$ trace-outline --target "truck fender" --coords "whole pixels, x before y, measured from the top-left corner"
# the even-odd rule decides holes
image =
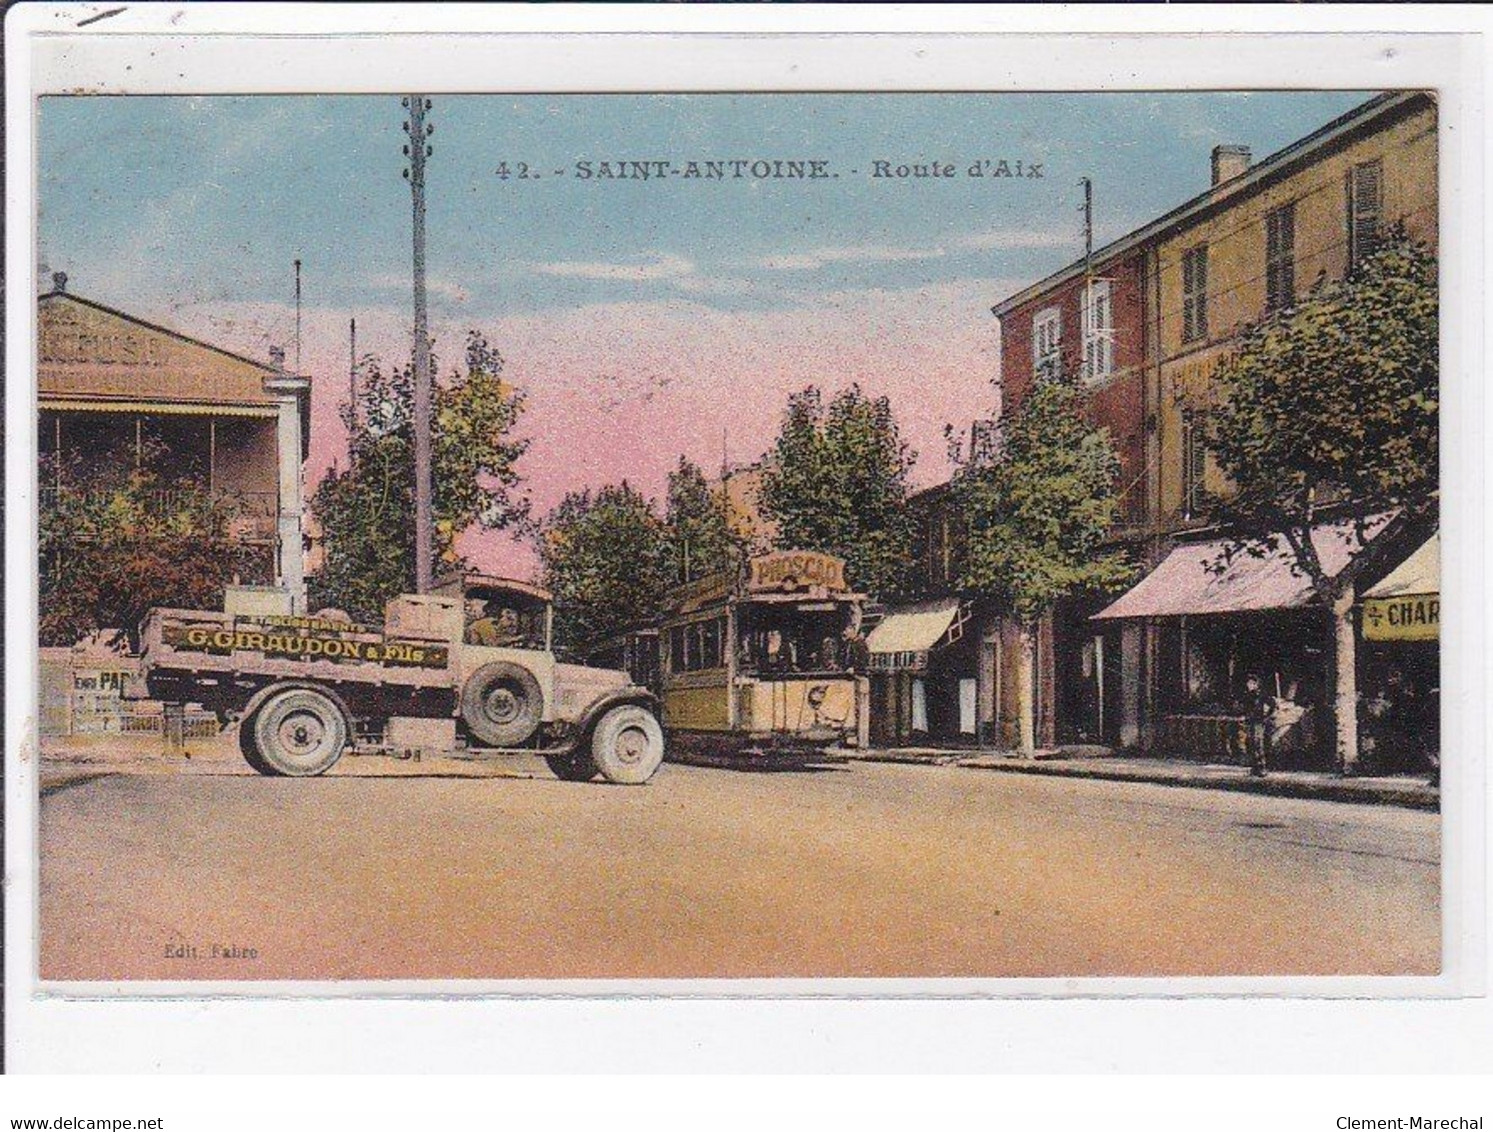
[[[587,707],[576,725],[574,747],[579,749],[589,742],[592,733],[597,723],[605,713],[615,707],[633,704],[646,707],[656,715],[659,713],[659,699],[652,691],[639,686],[630,686],[606,693]]]
[[[332,687],[313,681],[292,679],[272,682],[257,691],[246,703],[239,717],[241,722],[246,723],[269,698],[283,691],[299,688],[313,690],[326,696],[333,701],[341,712],[348,725],[348,734],[352,735],[353,716],[343,698]]]

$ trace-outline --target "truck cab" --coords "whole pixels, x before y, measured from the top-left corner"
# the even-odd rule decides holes
[[[450,611],[443,636],[451,641],[453,672],[461,692],[458,717],[474,746],[513,747],[530,741],[542,728],[554,740],[580,725],[590,707],[630,690],[638,693],[626,671],[563,663],[554,655],[552,598],[547,590],[525,582],[471,571],[442,578],[427,599],[406,595],[390,603],[385,626],[392,633],[405,622],[409,602],[439,600]],[[460,632],[452,603],[460,602]]]

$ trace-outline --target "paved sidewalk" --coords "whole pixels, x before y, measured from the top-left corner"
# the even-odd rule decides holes
[[[949,765],[1007,773],[1216,789],[1278,796],[1350,802],[1387,804],[1434,811],[1439,809],[1439,790],[1420,777],[1400,776],[1348,778],[1325,772],[1277,771],[1260,778],[1250,776],[1246,767],[1157,758],[1097,755],[1090,748],[1074,754],[1050,750],[1025,758],[1010,752],[908,748],[857,752],[851,758],[868,761]]]

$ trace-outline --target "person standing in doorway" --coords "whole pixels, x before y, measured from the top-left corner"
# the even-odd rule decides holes
[[[1245,681],[1245,717],[1246,745],[1249,763],[1249,772],[1252,777],[1265,777],[1268,765],[1273,710],[1273,703],[1259,677],[1252,674]]]

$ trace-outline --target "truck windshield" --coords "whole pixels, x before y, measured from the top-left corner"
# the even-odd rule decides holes
[[[469,596],[466,603],[466,623],[465,638],[467,643],[484,646],[535,649],[545,649],[545,610],[543,604],[523,603],[499,595],[492,597]]]

